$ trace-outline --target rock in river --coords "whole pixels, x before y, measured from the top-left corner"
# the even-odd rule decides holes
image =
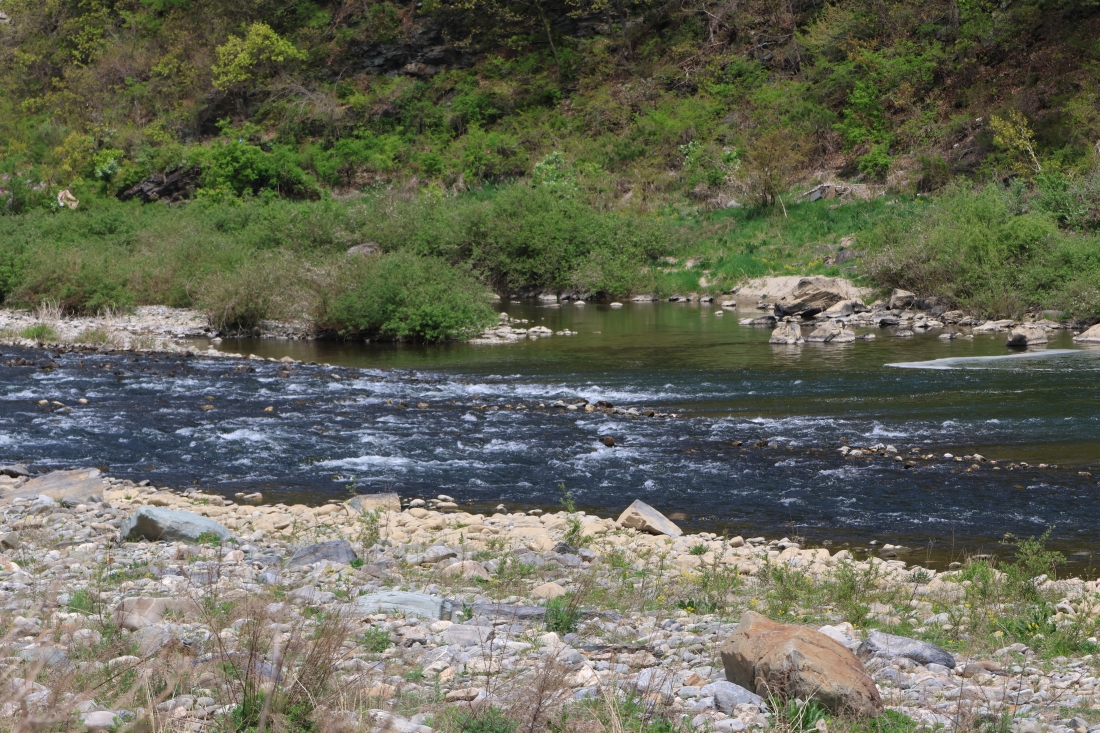
[[[855,334],[847,329],[844,322],[839,320],[831,320],[825,322],[804,339],[808,342],[837,343],[850,342],[855,340]]]
[[[720,651],[727,680],[763,695],[774,695],[784,698],[816,699],[829,709],[859,717],[873,717],[883,712],[883,704],[876,685],[868,675],[859,659],[840,643],[824,634],[805,627],[780,624],[752,611],[746,611],[736,629],[721,646]]]
[[[1078,343],[1087,343],[1100,344],[1100,324],[1096,324],[1080,334],[1073,337],[1073,340]]]
[[[803,343],[800,327],[797,323],[791,322],[782,322],[777,325],[769,339],[769,344],[784,344],[791,345]]]
[[[147,539],[153,541],[194,541],[204,534],[216,536],[220,540],[228,540],[233,535],[227,528],[211,519],[193,513],[146,506],[140,509],[125,520],[120,528],[120,538],[125,539]]]
[[[1039,326],[1023,324],[1012,329],[1005,344],[1010,347],[1024,348],[1028,346],[1046,344],[1048,339],[1046,330]]]

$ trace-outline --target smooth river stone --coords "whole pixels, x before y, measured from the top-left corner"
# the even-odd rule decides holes
[[[153,507],[143,507],[125,520],[120,527],[120,538],[125,539],[147,539],[153,541],[194,541],[204,534],[213,535],[223,541],[228,539],[233,535],[227,528],[211,519],[192,513]]]

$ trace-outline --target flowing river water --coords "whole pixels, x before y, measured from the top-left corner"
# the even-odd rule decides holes
[[[1063,331],[1043,351],[1012,354],[1003,333],[945,342],[932,333],[903,340],[880,328],[874,341],[794,347],[770,347],[768,330],[737,325],[738,315],[699,305],[631,303],[618,310],[602,305],[550,307],[504,305],[510,316],[576,334],[494,346],[460,344],[433,346],[263,340],[225,341],[220,350],[316,362],[282,369],[282,364],[166,355],[60,353],[4,348],[0,363],[0,462],[22,461],[41,469],[98,466],[115,475],[177,488],[197,486],[227,494],[261,490],[268,501],[318,503],[354,492],[396,491],[405,496],[449,495],[484,512],[503,502],[509,509],[556,508],[565,489],[582,509],[614,516],[637,497],[666,512],[685,512],[687,528],[865,546],[872,540],[917,548],[910,561],[947,561],[967,552],[996,552],[1005,533],[1029,537],[1053,526],[1056,544],[1083,564],[1100,545],[1100,469],[1099,350],[1077,348]],[[550,407],[554,401],[582,399],[671,413],[676,417],[628,417]],[[837,448],[892,444],[906,458],[920,454],[911,468],[889,456],[844,458]],[[978,453],[999,465],[948,459]],[[72,410],[39,408],[39,399],[60,401]]]

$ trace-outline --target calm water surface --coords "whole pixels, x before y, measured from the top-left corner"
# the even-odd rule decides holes
[[[626,308],[505,306],[511,316],[578,334],[496,346],[453,345],[432,347],[249,340],[220,343],[221,350],[321,362],[294,366],[285,377],[275,364],[216,360],[180,357],[56,354],[5,349],[2,359],[35,358],[35,367],[0,366],[0,461],[24,461],[44,468],[97,465],[114,474],[176,487],[198,485],[227,494],[260,489],[271,501],[320,501],[354,492],[392,490],[414,497],[445,493],[484,510],[502,502],[512,508],[555,507],[564,486],[583,508],[612,515],[638,497],[665,511],[688,512],[691,526],[754,535],[798,534],[813,541],[905,543],[942,559],[953,552],[993,549],[1006,532],[1031,536],[1053,525],[1060,546],[1071,551],[1100,549],[1099,471],[1086,477],[1100,460],[1100,351],[1074,348],[1068,334],[1059,335],[1045,352],[1013,356],[1004,346],[1005,333],[943,343],[934,334],[901,340],[880,329],[876,340],[840,345],[769,346],[767,330],[738,326],[736,314],[680,304],[627,304]],[[1002,471],[938,458],[909,469],[888,459],[844,459],[837,447],[892,443],[903,454],[978,453],[1001,462]],[[581,398],[676,413],[676,419],[636,419],[536,407]],[[73,412],[46,411],[35,404],[41,397],[66,403]],[[598,442],[603,434],[616,437],[614,449]]]

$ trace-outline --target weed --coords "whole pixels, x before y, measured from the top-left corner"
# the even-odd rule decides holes
[[[552,599],[547,603],[545,617],[545,628],[549,631],[564,635],[576,631],[581,615],[569,594]]]
[[[492,706],[483,706],[475,709],[453,707],[432,718],[431,727],[450,733],[516,733],[518,724],[497,708]]]
[[[25,328],[19,333],[22,338],[41,342],[56,341],[58,337],[56,330],[51,325],[43,323],[38,323]]]
[[[368,651],[372,653],[380,653],[392,646],[389,633],[386,629],[378,627],[370,627],[363,632],[359,638],[360,644]]]
[[[221,544],[221,539],[217,534],[209,532],[203,532],[195,540],[196,544],[205,545],[216,547]]]

